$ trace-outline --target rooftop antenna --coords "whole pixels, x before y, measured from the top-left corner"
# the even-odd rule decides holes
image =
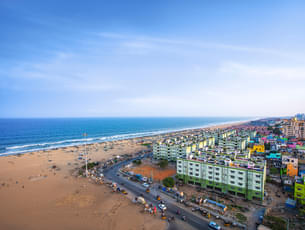
[[[87,144],[87,140],[86,136],[87,138],[87,133],[83,133],[83,135],[85,139],[85,158],[86,172],[86,177],[88,177],[88,159]]]

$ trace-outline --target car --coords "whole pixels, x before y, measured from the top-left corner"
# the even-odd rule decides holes
[[[210,221],[208,226],[213,229],[216,230],[221,230],[221,227],[217,224],[215,222],[211,221],[211,223]]]
[[[165,211],[166,211],[167,207],[163,204],[159,204],[158,207],[160,210]]]
[[[141,184],[146,188],[150,187],[149,186],[149,185],[150,184],[146,183]]]

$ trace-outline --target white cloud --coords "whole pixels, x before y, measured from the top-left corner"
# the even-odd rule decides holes
[[[220,68],[220,72],[224,74],[234,74],[247,78],[252,79],[250,78],[255,78],[262,79],[260,78],[275,80],[301,80],[305,81],[305,68],[303,67],[295,67],[273,66],[267,66],[255,65],[257,66],[233,62],[225,62]]]

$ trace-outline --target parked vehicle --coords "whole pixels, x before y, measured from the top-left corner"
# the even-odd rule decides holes
[[[166,211],[167,207],[163,204],[158,204],[159,209],[163,211]]]
[[[208,226],[212,229],[217,230],[221,230],[221,227],[217,224],[216,223],[211,221]]]
[[[150,187],[149,186],[149,185],[150,184],[146,183],[141,184],[146,188]]]
[[[186,221],[186,216],[184,214],[182,217],[181,215],[181,220]]]

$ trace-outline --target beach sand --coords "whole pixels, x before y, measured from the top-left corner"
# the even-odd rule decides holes
[[[107,230],[118,229],[166,229],[167,223],[158,217],[151,216],[140,212],[141,208],[133,203],[126,197],[120,194],[111,193],[110,189],[105,185],[98,185],[91,183],[85,178],[76,177],[72,175],[76,168],[84,165],[78,158],[80,153],[84,151],[85,146],[77,146],[45,151],[34,152],[21,155],[8,156],[0,157],[0,229],[6,230],[21,229],[26,230],[71,229],[75,230],[86,229],[103,229]],[[94,161],[99,161],[108,159],[114,156],[125,154],[134,154],[148,149],[138,142],[141,140],[151,140],[159,137],[147,137],[88,145],[89,157]],[[232,124],[213,126],[213,128],[224,128],[232,126]],[[235,126],[242,123],[234,123]],[[183,132],[193,132],[190,130]],[[165,135],[175,135],[173,133]]]

